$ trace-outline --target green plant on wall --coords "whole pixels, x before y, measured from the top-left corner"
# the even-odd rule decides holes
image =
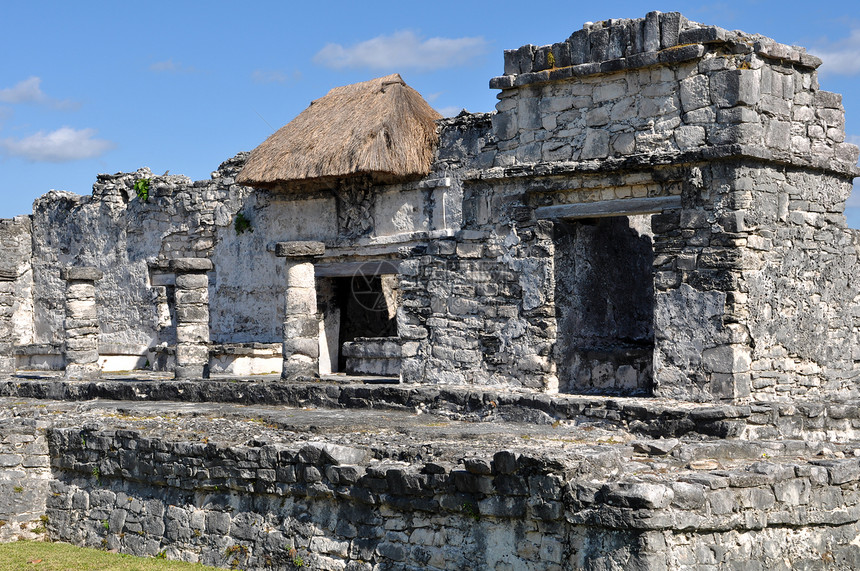
[[[242,235],[245,231],[254,232],[250,221],[243,212],[239,212],[236,216],[234,222],[234,227],[237,235]]]
[[[139,199],[145,202],[148,201],[149,196],[150,184],[150,178],[141,178],[136,180],[133,187],[138,198]]]

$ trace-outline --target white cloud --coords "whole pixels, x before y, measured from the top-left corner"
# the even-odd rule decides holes
[[[172,58],[167,60],[153,63],[149,66],[150,71],[156,72],[179,73],[191,73],[196,71],[195,67],[182,65],[180,62],[174,62]]]
[[[62,127],[54,131],[48,132],[41,131],[22,139],[7,138],[0,140],[0,147],[6,154],[20,157],[37,162],[66,162],[97,157],[115,147],[114,143],[107,140],[94,138],[96,131],[90,128],[77,130],[69,127]]]
[[[481,37],[446,38],[438,37],[424,39],[409,30],[397,32],[391,35],[382,35],[348,47],[334,43],[327,44],[314,56],[313,62],[333,69],[354,68],[387,69],[402,69],[431,70],[454,67],[468,64],[486,51],[487,42]]]
[[[0,89],[0,102],[13,104],[24,103],[31,103],[45,105],[59,109],[73,109],[79,107],[79,103],[69,100],[60,100],[50,97],[41,90],[41,78],[36,76],[32,76],[8,88]]]
[[[825,41],[820,45],[808,51],[822,59],[823,63],[819,70],[822,74],[853,75],[860,74],[860,28],[854,28],[848,37],[835,41]]]

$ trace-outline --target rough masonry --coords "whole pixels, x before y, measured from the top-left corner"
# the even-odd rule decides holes
[[[51,483],[51,497],[15,522],[31,529],[46,514],[51,537],[146,554],[257,568],[302,557],[319,569],[459,568],[478,560],[495,569],[604,568],[632,562],[644,569],[726,569],[737,554],[758,567],[857,567],[860,387],[860,231],[847,228],[843,210],[858,171],[858,147],[846,142],[841,97],[818,87],[819,58],[764,37],[691,22],[678,13],[653,13],[589,24],[556,44],[505,50],[502,74],[489,80],[499,99],[495,111],[441,118],[396,75],[334,89],[260,147],[227,160],[205,181],[140,171],[98,176],[90,197],[54,190],[35,201],[32,214],[0,221],[0,347],[1,395],[52,401],[101,399],[244,403],[332,409],[380,409],[505,424],[498,441],[444,452],[430,430],[429,449],[394,438],[399,458],[357,433],[311,441],[266,432],[219,444],[204,441],[228,413],[213,411],[196,434],[157,439],[145,414],[123,423],[102,410],[90,428],[57,421],[43,425],[29,409],[8,421],[18,436],[2,438],[3,485],[29,479]],[[326,157],[306,153],[277,163],[278,151],[301,149],[316,117],[325,133],[365,133],[353,139],[330,139]],[[538,453],[499,442],[548,430],[564,433]],[[339,159],[367,155],[387,162],[384,167]]]

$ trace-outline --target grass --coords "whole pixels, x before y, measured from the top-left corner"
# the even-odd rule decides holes
[[[69,544],[31,541],[19,541],[10,543],[0,544],[0,571],[159,571],[164,570],[187,571],[202,571],[217,569],[212,567],[154,558],[144,558],[73,546]]]

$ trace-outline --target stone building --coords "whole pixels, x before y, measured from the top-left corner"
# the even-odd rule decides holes
[[[499,93],[495,112],[441,119],[397,74],[333,90],[257,149],[225,161],[208,181],[139,171],[98,176],[91,197],[52,191],[36,201],[31,215],[0,221],[0,367],[4,369],[66,369],[70,376],[131,369],[175,370],[178,378],[282,372],[286,379],[337,373],[377,375],[407,383],[490,386],[548,392],[663,396],[696,402],[860,397],[860,231],[847,229],[843,212],[857,170],[858,148],[846,142],[841,96],[818,89],[816,56],[763,37],[690,22],[678,13],[652,13],[643,18],[592,23],[557,44],[505,51],[503,74],[489,82]]]

